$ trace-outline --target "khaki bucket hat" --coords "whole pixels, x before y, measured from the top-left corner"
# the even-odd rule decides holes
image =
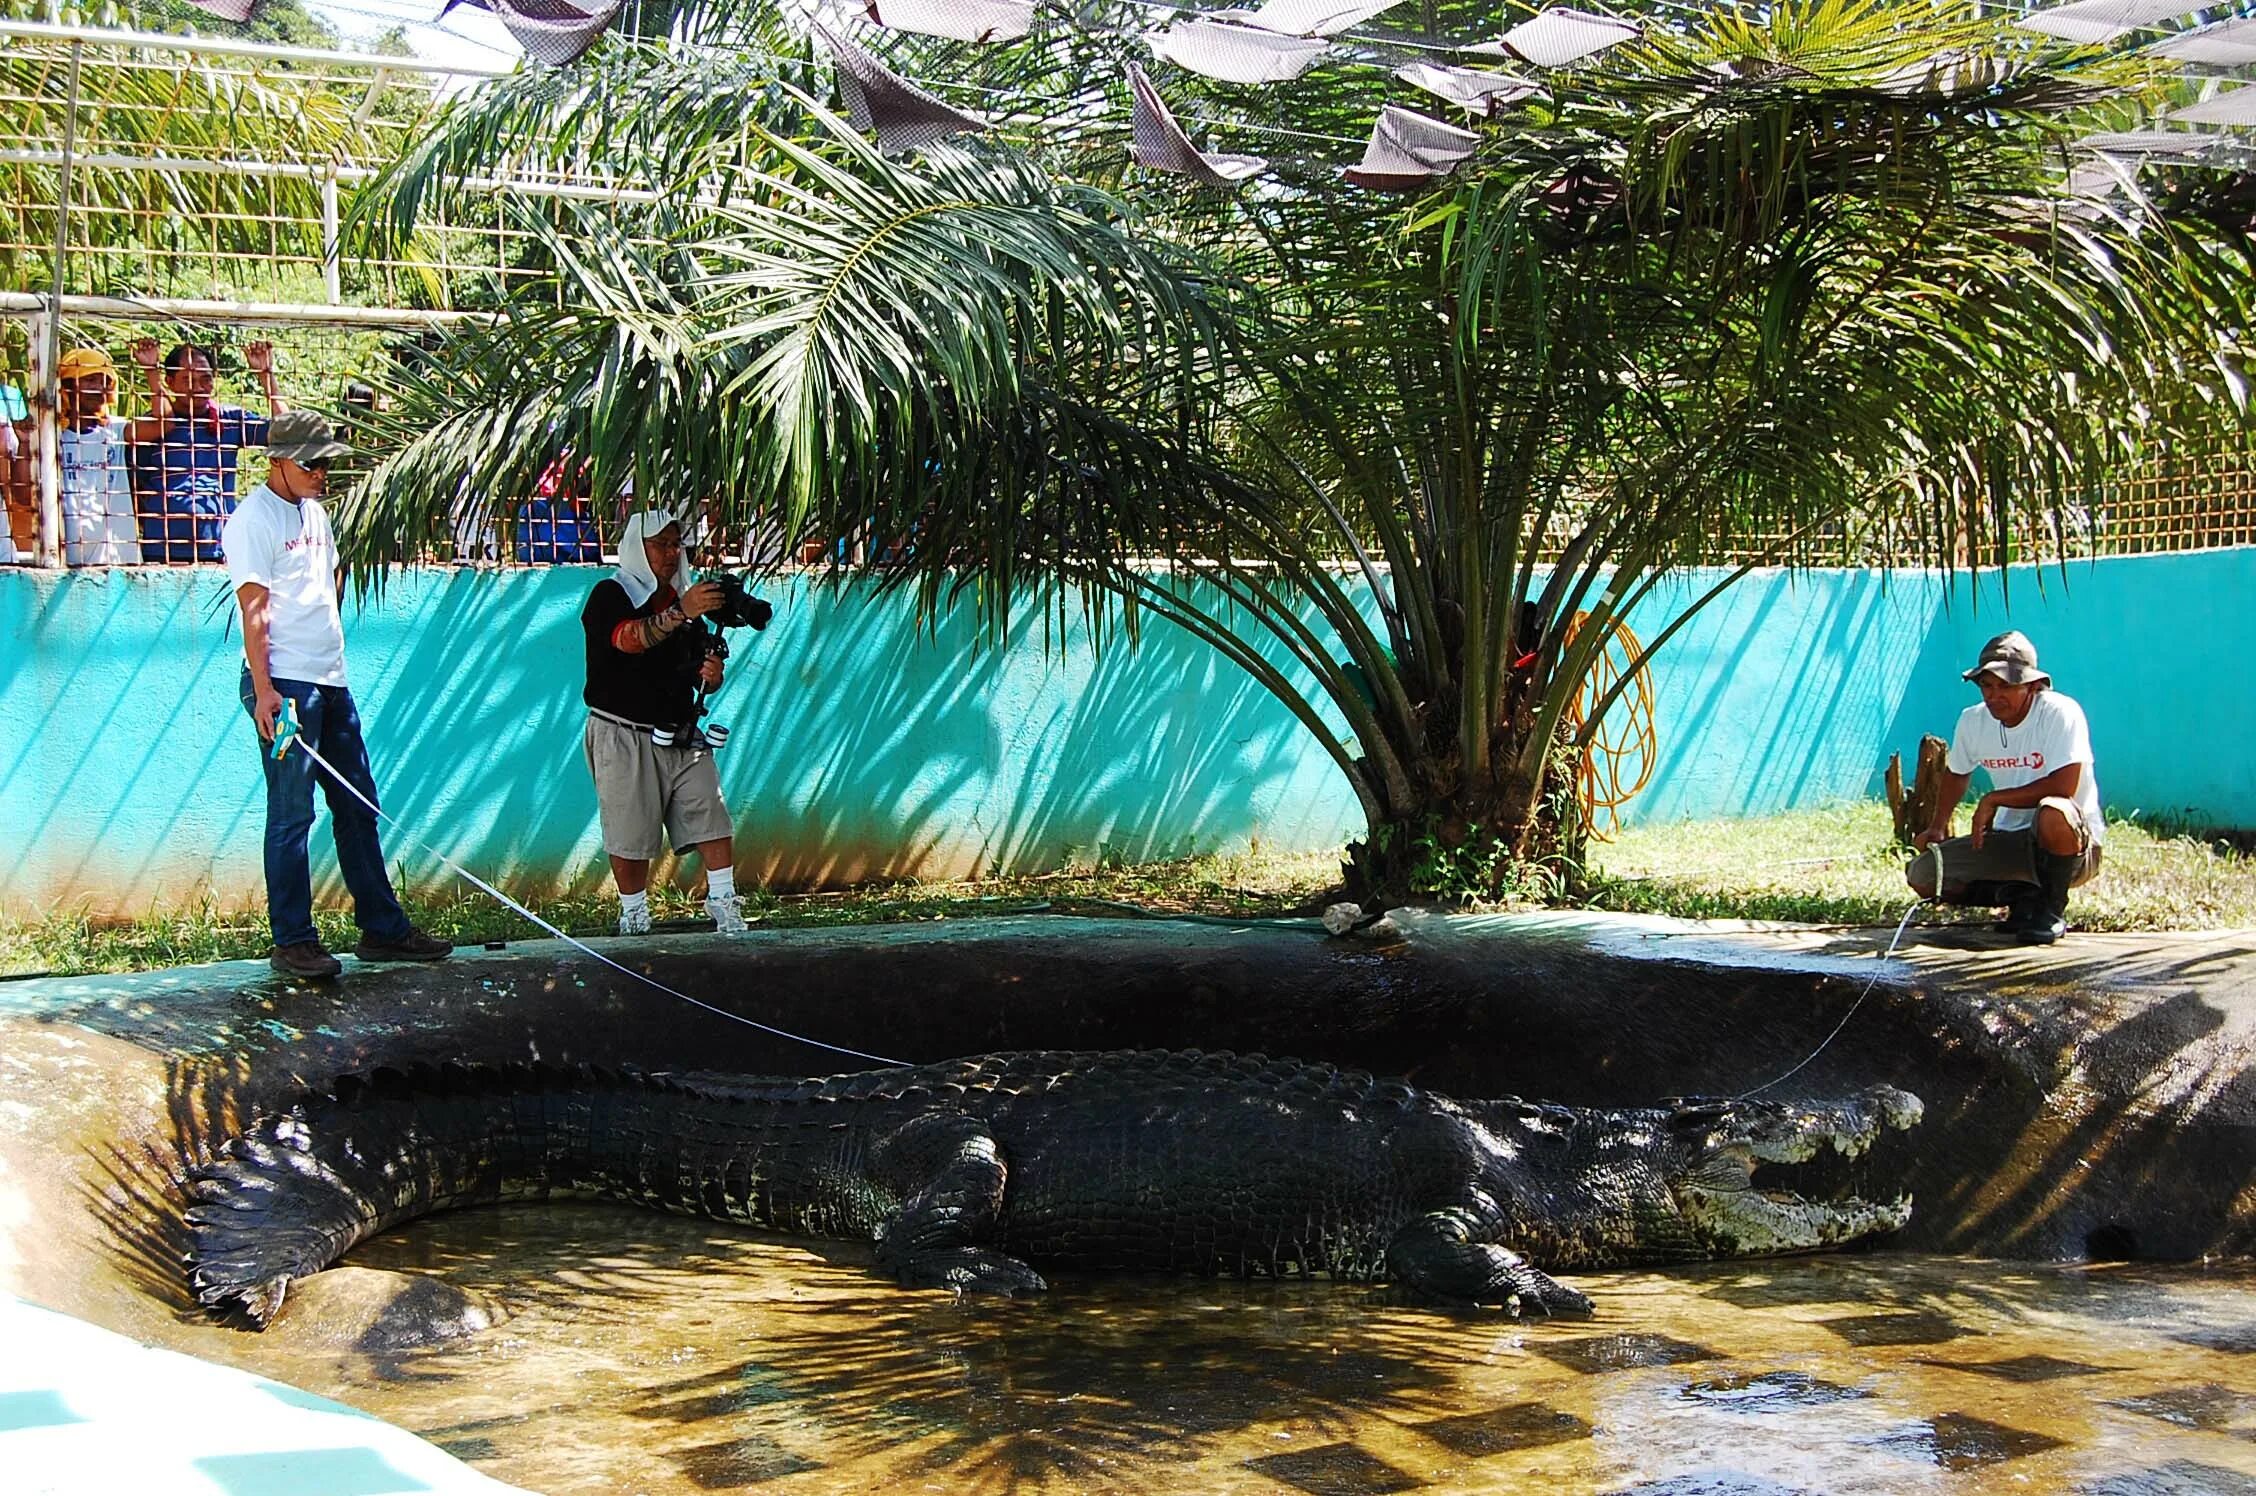
[[[1992,638],[1982,648],[1976,666],[1964,673],[1962,679],[1971,682],[1984,675],[1995,676],[2010,685],[2035,683],[2049,685],[2051,676],[2039,668],[2036,648],[2025,635],[2017,631],[2008,631]]]

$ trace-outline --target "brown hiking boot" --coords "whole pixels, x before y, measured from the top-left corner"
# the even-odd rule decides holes
[[[381,939],[363,934],[354,948],[354,955],[363,962],[432,962],[448,958],[452,950],[451,943],[431,936],[410,925],[405,935],[394,939]]]
[[[274,947],[269,959],[273,969],[285,975],[311,980],[325,980],[337,977],[342,971],[341,963],[316,939]]]

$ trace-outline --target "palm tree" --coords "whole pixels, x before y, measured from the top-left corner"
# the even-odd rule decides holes
[[[402,416],[427,427],[376,472],[346,538],[363,561],[415,554],[457,491],[517,493],[560,444],[594,456],[600,484],[626,472],[711,501],[723,520],[914,537],[907,563],[886,575],[928,603],[971,587],[998,619],[1025,589],[1178,624],[1254,675],[1292,709],[1353,787],[1369,824],[1351,869],[1374,892],[1488,892],[1575,852],[1571,783],[1620,686],[1700,609],[1758,564],[1806,562],[1878,525],[1925,558],[1981,558],[2015,514],[2072,499],[2142,452],[2239,428],[2249,273],[2247,214],[2200,192],[2067,194],[2064,143],[2082,128],[2133,118],[2169,85],[2135,61],[2040,51],[1998,23],[1858,0],[1798,0],[1671,21],[1489,128],[1466,169],[1407,199],[1342,187],[1326,166],[1285,161],[1268,184],[1231,196],[1121,173],[1122,109],[1095,109],[1090,40],[980,61],[979,81],[1015,103],[1006,137],[887,160],[816,104],[818,79],[772,29],[738,55],[622,42],[566,73],[510,80],[473,99],[366,201],[369,223],[401,233],[452,173],[500,154],[545,149],[679,186],[652,205],[539,219],[555,276],[409,384]],[[1384,74],[1340,69],[1254,102],[1313,134],[1356,134],[1376,111]],[[1621,658],[1624,621],[1675,576],[1729,557],[1727,567]],[[962,49],[904,48],[927,77]],[[1204,116],[1230,106],[1224,90],[1182,86]]]

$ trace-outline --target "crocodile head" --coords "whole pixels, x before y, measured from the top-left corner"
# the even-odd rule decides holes
[[[1909,1197],[1893,1193],[1875,1203],[1856,1192],[1864,1179],[1890,1173],[1892,1161],[1867,1157],[1876,1140],[1919,1122],[1924,1108],[1916,1096],[1877,1085],[1840,1101],[1787,1103],[1745,1099],[1684,1099],[1653,1108],[1619,1110],[1557,1106],[1510,1099],[1476,1104],[1470,1109],[1492,1140],[1494,1167],[1484,1186],[1509,1218],[1509,1240],[1546,1267],[1598,1266],[1770,1255],[1817,1250],[1901,1228],[1912,1213]]]
[[[1838,1102],[1786,1103],[1745,1100],[1680,1101],[1660,1113],[1666,1144],[1659,1182],[1668,1195],[1668,1233],[1689,1232],[1695,1253],[1709,1257],[1758,1256],[1814,1250],[1901,1228],[1912,1213],[1908,1194],[1873,1202],[1853,1193],[1854,1167],[1884,1132],[1906,1130],[1921,1120],[1923,1106],[1917,1097],[1888,1086],[1874,1086]]]

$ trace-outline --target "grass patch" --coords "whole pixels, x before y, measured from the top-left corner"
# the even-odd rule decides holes
[[[1701,918],[1797,921],[1827,925],[1893,925],[1910,903],[1886,808],[1876,802],[1748,820],[1681,823],[1634,828],[1593,847],[1591,877],[1580,907]],[[813,927],[984,916],[1036,909],[1095,915],[1149,912],[1248,918],[1313,913],[1336,894],[1340,859],[1328,852],[1204,857],[1141,865],[1085,865],[1047,874],[954,882],[895,881],[815,894],[783,895],[747,889],[746,914],[768,928]],[[2244,846],[2168,825],[2116,820],[2109,825],[2105,865],[2098,879],[2076,892],[2069,915],[2078,930],[2145,931],[2256,928],[2256,858]],[[159,910],[134,920],[96,920],[67,911],[25,921],[0,913],[0,974],[123,971],[264,955],[270,944],[263,911],[204,908]],[[458,943],[537,938],[544,932],[480,894],[408,902],[419,926]],[[536,904],[543,917],[576,934],[610,934],[617,908],[609,896],[585,895]],[[694,928],[703,916],[699,900],[674,889],[653,889],[656,920]],[[348,950],[356,936],[347,913],[326,909],[315,916],[331,949]],[[1928,909],[1920,923],[1987,923],[1988,912]]]
[[[1582,902],[1591,908],[1706,918],[1734,918],[1862,925],[1894,924],[1910,903],[1886,805],[1869,802],[1742,821],[1677,823],[1628,829],[1615,842],[1592,847],[1593,881]],[[2075,929],[2110,931],[2194,930],[2256,927],[2256,860],[2233,839],[2199,836],[2176,824],[2110,819],[2101,873],[2073,895],[2068,916]],[[1989,911],[1928,908],[1918,916],[1922,924],[1988,923]]]
[[[1244,918],[1311,912],[1339,876],[1336,853],[1271,854],[1255,853],[1148,864],[1084,866],[1047,874],[951,882],[892,881],[832,892],[784,895],[744,889],[745,915],[768,928],[813,927],[987,916],[1038,908],[1099,915],[1142,911]],[[116,972],[267,955],[271,943],[264,908],[226,909],[210,904],[188,909],[155,910],[137,919],[92,919],[82,913],[60,912],[29,920],[0,913],[0,974]],[[461,944],[546,937],[544,931],[478,892],[455,897],[403,900],[412,919],[426,931]],[[612,934],[618,910],[608,894],[565,897],[531,904],[544,918],[575,935]],[[652,888],[653,919],[693,929],[704,921],[701,897],[668,888]],[[321,908],[315,915],[323,939],[334,951],[348,951],[358,936],[347,911]]]

